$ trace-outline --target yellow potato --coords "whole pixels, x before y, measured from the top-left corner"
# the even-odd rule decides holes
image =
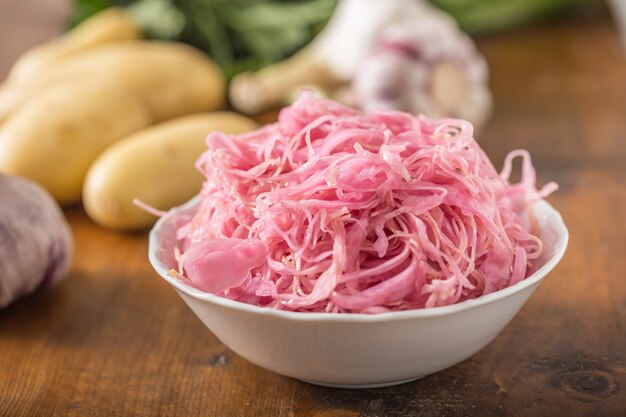
[[[85,180],[83,195],[83,204],[89,216],[97,223],[106,227],[122,230],[129,230],[147,228],[155,221],[154,216],[136,207],[132,202],[136,198],[157,209],[166,210],[183,203],[199,192],[203,177],[195,168],[195,162],[206,148],[205,138],[211,131],[219,131],[232,134],[241,133],[255,129],[258,125],[249,118],[230,112],[217,112],[192,115],[176,119],[147,128],[131,135],[107,149],[92,165]]]
[[[192,113],[216,110],[225,104],[225,80],[220,70],[206,55],[189,45],[173,42],[128,41],[104,45],[58,62],[39,76],[33,78],[27,83],[13,83],[0,93],[0,123],[43,88],[66,80],[88,76],[98,79],[112,80],[120,83],[135,93],[146,105],[155,121],[162,121]]]
[[[36,181],[49,191],[61,204],[68,204],[80,200],[83,180],[88,168],[99,153],[116,141],[150,124],[150,115],[142,102],[132,93],[118,84],[110,82],[95,82],[88,78],[57,85],[43,91],[19,109],[0,129],[0,171],[24,177]]]
[[[141,37],[141,31],[129,14],[122,9],[113,7],[102,11],[87,19],[63,36],[35,47],[23,54],[14,64],[9,75],[10,82],[26,81],[48,70],[49,65],[97,46],[108,43],[137,39]]]

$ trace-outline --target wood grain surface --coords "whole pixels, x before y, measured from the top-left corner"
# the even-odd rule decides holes
[[[549,201],[561,211],[572,236],[564,260],[495,341],[467,361],[419,381],[387,389],[341,390],[317,387],[262,370],[225,348],[151,269],[146,257],[147,236],[112,233],[92,224],[79,206],[65,211],[74,230],[77,247],[71,274],[60,285],[37,293],[0,312],[0,416],[326,416],[330,417],[469,416],[626,416],[626,128],[626,59],[608,15],[600,14],[518,29],[479,39],[479,46],[489,61],[496,104],[494,117],[478,140],[498,166],[510,149],[523,148],[530,150],[541,181],[556,180],[562,187]],[[0,76],[4,75],[17,52],[57,32],[65,12],[61,2],[0,0]]]

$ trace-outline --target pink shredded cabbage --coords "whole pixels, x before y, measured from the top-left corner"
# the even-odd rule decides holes
[[[305,92],[293,105],[282,110],[278,122],[248,134],[233,136],[213,132],[207,139],[208,148],[196,165],[206,177],[197,211],[178,231],[178,276],[200,289],[232,300],[283,310],[313,312],[377,313],[448,305],[488,294],[522,281],[543,248],[540,239],[531,233],[527,214],[529,205],[558,188],[551,182],[538,192],[535,187],[535,173],[527,151],[513,151],[506,159],[502,173],[498,173],[474,139],[472,125],[459,119],[432,120],[399,112],[376,112],[365,115],[329,100],[321,100]],[[508,184],[514,157],[522,157],[522,181],[518,184]]]

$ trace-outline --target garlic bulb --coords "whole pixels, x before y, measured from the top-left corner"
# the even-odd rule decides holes
[[[356,73],[352,83],[352,98],[355,105],[367,111],[378,109],[400,110],[416,114],[422,113],[433,118],[455,117],[469,120],[478,128],[484,124],[491,111],[492,100],[488,85],[488,69],[485,59],[479,54],[470,38],[459,29],[454,21],[442,12],[431,10],[412,23],[403,22],[393,25],[381,34],[371,52],[362,62],[360,70]]]
[[[59,206],[45,190],[33,182],[17,177],[0,174],[0,266],[0,308],[5,307],[15,300],[32,292],[42,286],[56,282],[64,276],[70,263],[73,245],[73,240],[71,231]]]

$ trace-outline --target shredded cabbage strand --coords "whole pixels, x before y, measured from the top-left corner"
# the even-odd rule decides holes
[[[196,214],[178,229],[178,276],[200,289],[237,301],[284,310],[310,312],[377,313],[448,305],[500,290],[525,279],[542,249],[541,240],[530,231],[529,205],[557,189],[552,182],[539,191],[535,187],[535,173],[527,151],[516,150],[508,156],[500,175],[473,137],[473,128],[468,122],[452,119],[434,120],[399,112],[376,112],[365,115],[305,91],[293,105],[280,111],[279,121],[251,133],[233,136],[213,132],[207,139],[208,149],[196,164],[205,177]],[[522,178],[519,184],[509,184],[513,158],[522,157]]]

